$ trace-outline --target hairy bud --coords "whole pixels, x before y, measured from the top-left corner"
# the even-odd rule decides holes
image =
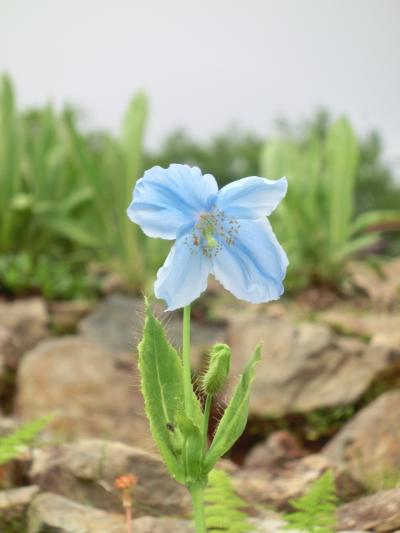
[[[223,389],[228,377],[230,367],[231,351],[230,347],[224,343],[214,344],[211,350],[209,364],[208,368],[202,379],[202,388],[207,395],[214,395]]]

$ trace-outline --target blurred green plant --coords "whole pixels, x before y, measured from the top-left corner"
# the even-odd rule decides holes
[[[14,275],[24,262],[31,279],[19,281],[33,287],[37,285],[37,277],[46,270],[50,277],[61,276],[55,287],[52,280],[45,288],[42,278],[38,286],[58,297],[69,297],[89,285],[81,278],[77,284],[82,288],[72,287],[70,276],[85,268],[90,262],[97,261],[122,274],[131,286],[139,289],[159,265],[165,253],[165,244],[144,239],[139,228],[128,221],[126,211],[135,181],[142,172],[142,144],[147,115],[147,101],[143,92],[136,95],[128,107],[120,136],[116,139],[106,134],[84,134],[79,131],[76,111],[67,108],[59,115],[48,105],[44,109],[21,113],[17,111],[13,87],[7,75],[0,78],[0,256],[5,256],[8,264],[11,253],[17,256],[9,273],[3,275],[0,281],[8,289],[18,285]],[[50,268],[50,262],[54,267],[58,259],[63,268]]]
[[[295,510],[287,514],[283,517],[287,522],[285,529],[294,529],[310,533],[333,533],[336,525],[336,518],[335,514],[337,506],[337,498],[335,492],[335,484],[332,472],[328,470],[316,481],[312,485],[306,494],[289,502]]]
[[[7,254],[0,256],[0,285],[3,292],[9,295],[25,296],[35,294],[41,294],[48,300],[58,300],[91,299],[96,297],[100,290],[99,283],[95,276],[89,275],[83,268],[79,260],[76,266],[73,261],[61,261],[48,255],[40,255],[34,259],[27,251],[14,254]]]
[[[172,162],[199,166],[202,170],[214,174],[220,186],[245,176],[259,175],[259,157],[263,142],[262,138],[253,134],[244,132],[237,127],[233,127],[212,138],[209,142],[205,143],[195,141],[183,130],[178,130],[169,135],[159,151],[145,154],[145,167],[148,168],[155,165],[166,167]]]
[[[345,274],[344,267],[347,259],[354,254],[370,249],[378,242],[379,233],[371,230],[379,224],[396,221],[400,221],[400,210],[378,210],[357,214],[356,205],[356,183],[360,153],[358,143],[350,124],[345,118],[341,118],[331,125],[323,136],[320,131],[311,128],[309,136],[304,143],[290,137],[269,139],[266,143],[261,156],[262,175],[275,179],[285,174],[289,181],[288,195],[284,205],[273,215],[278,235],[286,250],[291,261],[289,282],[293,286],[323,285],[337,287]]]
[[[4,437],[0,437],[0,465],[6,464],[6,463],[19,456],[22,450],[26,447],[32,444],[37,437],[52,420],[52,416],[46,416],[33,421],[26,423],[17,429],[11,434]]]
[[[227,472],[220,470],[212,470],[209,475],[208,485],[205,490],[205,509],[207,529],[209,533],[214,533],[221,532],[232,533],[249,532],[254,530],[247,514],[242,510],[249,506],[243,499],[238,496],[234,490],[230,476]]]

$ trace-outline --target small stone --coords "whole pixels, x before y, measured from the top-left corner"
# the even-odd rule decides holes
[[[9,532],[17,523],[21,531],[25,530],[26,522],[26,511],[34,496],[38,493],[39,489],[37,486],[29,486],[13,489],[0,491],[0,531]],[[16,529],[12,529],[13,532]]]
[[[75,331],[80,320],[88,314],[93,306],[91,302],[80,300],[71,301],[49,302],[48,306],[49,310],[50,320],[53,328],[58,332],[68,332]]]
[[[9,303],[0,303],[0,324],[9,331],[12,338],[15,353],[19,356],[36,345],[41,340],[49,335],[48,325],[49,319],[46,305],[43,299],[37,298],[20,300]]]
[[[306,453],[294,435],[287,431],[275,431],[262,443],[254,446],[246,457],[244,465],[248,468],[268,468],[281,465],[288,461],[299,458],[305,455]]]
[[[380,532],[385,532],[394,531],[400,528],[400,489],[392,489],[379,492],[341,506],[338,510],[338,524],[340,528],[352,530],[356,529]]]

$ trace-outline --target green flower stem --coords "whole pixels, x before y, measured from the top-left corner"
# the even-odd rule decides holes
[[[191,399],[193,391],[192,386],[191,375],[190,352],[190,304],[183,309],[183,327],[182,350],[183,374],[185,414],[191,420],[192,411],[191,406],[192,404]]]
[[[192,396],[193,392],[191,376],[190,351],[190,305],[183,308],[183,316],[182,356],[184,393],[184,403],[185,413],[188,418],[192,420]],[[192,497],[194,515],[195,521],[196,533],[206,533],[204,506],[204,486],[200,484],[196,485],[192,485],[188,487]],[[209,416],[210,407],[209,405],[207,420]],[[207,422],[206,430],[207,432],[208,422]]]
[[[208,438],[208,430],[210,414],[212,401],[212,395],[208,394],[206,398],[206,400],[204,410],[203,432],[204,440],[204,448],[205,452],[207,450]]]
[[[204,487],[201,485],[194,485],[189,488],[192,498],[196,533],[207,533],[205,518],[204,507]]]

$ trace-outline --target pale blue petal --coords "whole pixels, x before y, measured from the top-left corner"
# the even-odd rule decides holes
[[[283,282],[288,264],[287,256],[274,235],[269,221],[265,218],[257,220],[239,220],[240,228],[233,244],[229,245],[221,241],[222,249],[213,259],[213,272],[216,279],[220,281],[223,286],[238,298],[254,303],[260,303],[278,299],[284,291]]]
[[[208,257],[204,256],[198,248],[194,250],[190,245],[188,234],[179,238],[172,247],[163,266],[159,270],[157,274],[157,279],[154,286],[155,296],[166,301],[169,311],[186,306],[199,297],[202,292],[206,289],[208,276],[210,274],[212,266],[211,261]]]
[[[207,210],[214,204],[218,188],[215,178],[209,174],[202,175],[199,168],[186,165],[173,164],[166,169],[156,166],[145,172],[144,177],[138,180],[133,192],[133,199],[127,211],[130,219],[140,225],[145,234],[151,237],[157,237],[165,239],[175,239],[180,228],[195,221],[200,213]]]
[[[285,177],[278,180],[271,180],[260,177],[248,177],[233,182],[227,185],[220,190],[216,201],[216,207],[224,212],[228,215],[233,216],[238,219],[255,219],[270,215],[286,194],[287,188],[287,181]]]

